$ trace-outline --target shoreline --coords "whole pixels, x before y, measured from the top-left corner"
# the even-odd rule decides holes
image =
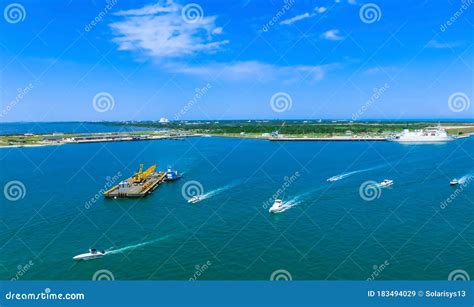
[[[216,137],[231,138],[277,142],[349,142],[390,142],[388,139],[379,137],[358,138],[342,137],[282,137],[278,138],[258,137],[232,136],[230,135],[197,135],[188,135],[179,139],[168,137],[150,138],[137,140],[135,139],[109,140],[94,140],[88,141],[66,142],[35,144],[13,145],[0,145],[0,149],[15,148],[26,148],[39,147],[58,146],[78,144],[102,143],[115,142],[135,142],[142,141],[165,140],[183,140],[188,137]],[[453,140],[462,139],[474,136],[474,132],[470,134],[457,137]]]
[[[389,141],[386,136],[378,135],[343,135],[321,136],[293,135],[284,135],[272,136],[261,134],[239,134],[197,133],[185,133],[173,131],[167,134],[145,131],[138,131],[118,134],[109,133],[100,133],[78,134],[73,136],[64,134],[49,135],[32,135],[38,140],[37,143],[0,145],[0,148],[38,147],[51,146],[60,146],[70,144],[103,143],[104,142],[127,142],[140,141],[163,140],[183,140],[189,137],[219,137],[245,139],[262,140],[274,142],[283,142],[287,141],[294,142],[322,142],[326,141],[331,142],[358,142],[371,141],[382,142]],[[466,138],[473,136],[474,132],[469,132],[462,135],[454,136],[454,140]],[[19,139],[28,137],[24,135],[13,135]],[[57,137],[58,140],[47,141],[48,137]]]

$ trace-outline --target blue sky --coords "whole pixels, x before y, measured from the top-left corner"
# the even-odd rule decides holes
[[[161,117],[185,119],[217,119],[336,118],[341,119],[474,118],[474,78],[473,26],[474,4],[470,1],[437,1],[287,0],[195,1],[128,1],[120,0],[98,1],[23,1],[2,3],[3,18],[0,22],[0,97],[2,105],[0,121],[135,120],[156,120]],[[461,107],[452,111],[453,95],[460,99]],[[8,7],[11,3],[20,5],[17,13]]]

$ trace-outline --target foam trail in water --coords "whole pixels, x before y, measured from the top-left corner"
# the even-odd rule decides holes
[[[220,188],[213,190],[202,195],[201,196],[201,200],[207,199],[217,195],[223,192],[236,186],[239,183],[232,183]]]
[[[383,164],[385,165],[382,165],[370,168],[359,170],[354,171],[338,175],[328,178],[327,181],[337,181],[348,177],[352,175],[356,174],[373,170],[385,167],[387,165]]]
[[[109,251],[107,251],[107,255],[109,254],[113,254],[122,253],[126,251],[133,250],[137,248],[149,245],[166,239],[169,237],[168,235],[163,237],[149,241],[136,244]]]
[[[474,174],[467,174],[463,176],[457,181],[461,184],[464,184],[465,182],[470,181],[474,179]]]
[[[281,208],[282,209],[277,212],[273,212],[276,213],[281,213],[290,209],[300,204],[301,203],[300,198],[300,196],[297,196],[287,201],[283,200],[283,204]]]

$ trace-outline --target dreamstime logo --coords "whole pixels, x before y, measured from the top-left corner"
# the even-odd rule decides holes
[[[443,32],[444,32],[460,18],[463,14],[466,11],[470,8],[474,1],[472,0],[462,0],[462,2],[463,2],[461,6],[445,23],[440,26],[440,30]]]
[[[300,177],[300,173],[297,171],[291,176],[286,176],[284,177],[284,181],[280,188],[267,200],[263,203],[263,208],[266,209],[272,205],[276,199],[280,198],[281,194],[282,196],[286,190]]]
[[[365,4],[360,8],[359,15],[362,22],[369,24],[380,21],[382,15],[380,7],[376,4],[372,3],[367,3],[369,4]]]
[[[275,281],[291,281],[292,279],[291,273],[286,270],[282,269],[278,269],[273,272],[270,277],[270,280]]]
[[[450,196],[443,201],[441,202],[440,207],[442,209],[446,209],[463,191],[474,179],[474,175],[466,175],[468,176],[462,178],[458,180],[459,184],[457,189],[452,193],[451,192]]]
[[[361,184],[361,185],[359,189],[359,193],[361,198],[366,201],[372,201],[381,197],[381,189],[375,181],[366,181]]]
[[[109,93],[105,92],[100,92],[95,95],[92,101],[93,108],[98,112],[102,112],[100,113],[106,112],[110,110],[113,110],[115,103],[113,96]]]
[[[370,98],[370,99],[365,102],[359,109],[357,112],[352,115],[352,120],[354,121],[359,119],[374,103],[380,99],[383,95],[390,87],[386,82],[382,87],[373,89],[373,93]]]
[[[204,87],[195,89],[195,93],[192,98],[188,102],[179,112],[174,115],[174,120],[179,120],[184,115],[197,103],[203,98],[212,87],[210,83],[207,83]]]
[[[452,112],[462,112],[470,108],[470,100],[468,96],[465,93],[461,92],[456,92],[452,94],[451,94],[448,99],[448,105]]]
[[[92,208],[95,203],[101,198],[103,194],[113,186],[115,185],[117,181],[119,181],[122,176],[122,174],[120,171],[112,177],[111,176],[107,176],[106,178],[106,182],[103,188],[102,188],[92,197],[87,201],[86,201],[84,205],[85,209],[89,209]]]
[[[387,259],[385,262],[379,265],[374,265],[373,267],[373,271],[370,277],[366,279],[368,280],[366,281],[372,281],[379,277],[381,274],[386,268],[386,267],[390,265],[390,264]]]
[[[113,8],[116,4],[117,4],[118,0],[106,0],[106,2],[105,6],[102,11],[99,12],[89,23],[84,26],[84,30],[87,32],[91,31],[91,29],[101,22],[105,17]]]
[[[4,195],[7,200],[12,201],[16,201],[20,199],[23,199],[26,195],[26,188],[24,184],[20,181],[16,180],[15,180],[8,182],[4,187]]]
[[[287,93],[283,92],[278,92],[274,94],[273,94],[270,100],[270,105],[273,111],[278,112],[284,112],[291,109],[292,105],[292,100],[291,96]]]
[[[470,277],[468,273],[464,270],[460,269],[456,269],[451,272],[450,273],[448,276],[448,280],[455,281],[459,280],[464,281],[469,281],[470,279]]]
[[[29,83],[26,87],[22,88],[18,88],[17,92],[18,92],[14,99],[9,102],[0,113],[0,117],[4,117],[19,103],[28,95],[30,94],[34,87],[33,83]]]
[[[181,15],[184,21],[187,23],[193,24],[199,22],[203,19],[203,15],[204,15],[202,7],[198,4],[194,3],[191,3],[184,6],[181,11]]]
[[[266,32],[282,18],[292,7],[295,3],[297,1],[293,0],[284,0],[284,4],[269,21],[262,26],[262,32]]]
[[[207,262],[202,265],[196,265],[195,268],[196,270],[193,275],[189,280],[190,281],[195,281],[209,268],[212,264],[212,262],[208,260]]]
[[[31,259],[29,262],[24,265],[19,265],[17,266],[18,270],[14,277],[11,278],[12,281],[15,281],[21,279],[21,277],[27,273],[34,265],[34,263]]]
[[[197,181],[193,180],[185,183],[182,188],[182,196],[187,200],[191,199],[192,197],[197,196],[203,195],[204,191],[202,184]]]
[[[17,3],[12,3],[5,7],[4,12],[4,16],[5,20],[9,23],[14,24],[24,21],[26,17],[26,11],[24,7],[21,4]]]
[[[112,272],[106,269],[102,269],[95,272],[92,278],[92,280],[97,281],[103,280],[107,280],[112,281],[110,280],[115,280],[114,276]]]

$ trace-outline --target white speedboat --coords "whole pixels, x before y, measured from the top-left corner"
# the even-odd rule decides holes
[[[98,258],[106,255],[106,252],[104,251],[98,251],[95,249],[89,249],[89,252],[81,254],[78,255],[73,257],[73,260],[88,260]]]
[[[276,213],[281,212],[287,209],[288,207],[288,205],[285,205],[282,200],[278,199],[276,199],[273,204],[271,208],[270,206],[269,212],[272,213]]]
[[[338,181],[339,180],[343,178],[343,176],[339,175],[338,176],[334,176],[327,179],[327,181],[332,182]]]
[[[381,187],[387,187],[393,185],[393,180],[386,179],[384,180],[378,184]]]
[[[450,183],[451,186],[454,186],[459,184],[459,180],[455,178],[456,179],[451,180]]]
[[[188,203],[196,203],[202,200],[204,198],[200,195],[195,196],[191,197],[188,201]]]

